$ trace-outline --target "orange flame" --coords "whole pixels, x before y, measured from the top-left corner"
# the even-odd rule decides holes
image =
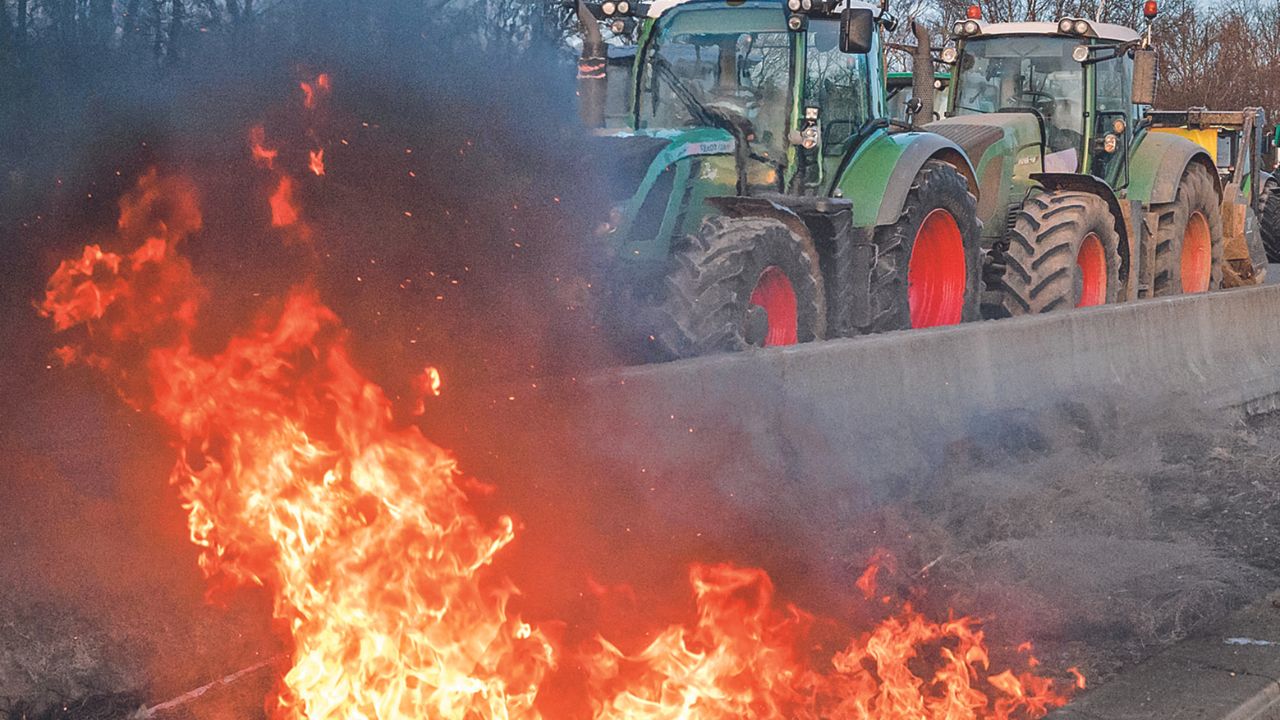
[[[304,107],[309,110],[316,107],[318,100],[322,98],[328,94],[331,88],[329,75],[326,73],[320,73],[313,82],[304,81],[299,83],[300,88],[304,94],[303,101]]]
[[[265,147],[265,131],[262,125],[256,125],[251,128],[250,133],[250,143],[253,160],[257,164],[268,169],[273,168],[275,159],[278,154],[278,150]]]
[[[199,564],[207,577],[270,586],[275,592],[275,615],[288,626],[294,642],[293,667],[285,676],[273,715],[283,718],[360,717],[536,718],[533,705],[541,680],[554,665],[554,649],[537,629],[506,612],[514,587],[486,569],[514,535],[514,521],[503,516],[490,528],[471,511],[452,458],[414,428],[393,428],[388,398],[353,367],[337,318],[306,288],[291,293],[278,317],[231,341],[221,353],[207,358],[192,349],[186,296],[199,285],[173,249],[197,225],[168,227],[125,259],[94,248],[55,271],[42,309],[61,330],[84,325],[94,351],[118,351],[127,343],[143,342],[151,409],[172,428],[178,459],[172,478],[184,498],[192,541],[202,549]],[[121,218],[147,211],[143,192],[126,197]],[[178,327],[160,344],[147,333],[151,326]],[[109,365],[118,382],[128,374],[123,366]],[[153,172],[143,182],[158,183]]]
[[[272,225],[276,227],[282,227],[291,225],[297,222],[299,217],[299,211],[293,196],[294,185],[293,181],[288,175],[282,175],[279,179],[276,189],[269,198],[272,218]]]
[[[414,394],[415,403],[412,415],[419,416],[424,414],[426,409],[425,398],[428,393],[437,397],[441,394],[442,381],[439,371],[434,367],[428,366],[423,371],[413,378],[412,387]]]
[[[66,362],[83,362],[106,372],[129,402],[152,410],[170,429],[177,461],[170,480],[179,488],[204,576],[227,585],[265,585],[274,595],[274,614],[293,640],[292,662],[271,705],[273,718],[439,718],[451,720],[539,720],[542,684],[556,668],[559,652],[542,631],[509,611],[517,589],[490,566],[516,535],[510,516],[485,523],[472,507],[468,493],[488,490],[473,481],[463,482],[451,454],[430,442],[417,427],[394,424],[390,399],[354,366],[340,321],[308,287],[292,290],[281,308],[211,356],[197,351],[191,341],[204,292],[178,248],[203,225],[191,182],[151,172],[122,200],[118,236],[136,249],[122,255],[92,245],[54,271],[40,309],[59,331],[81,330],[78,341],[57,351]],[[814,663],[810,615],[775,601],[773,584],[762,569],[697,564],[689,572],[698,614],[692,626],[672,625],[632,656],[600,636],[597,649],[582,656],[593,720],[1002,720],[1038,718],[1066,701],[1047,677],[992,668],[980,624],[969,617],[933,622],[906,604],[825,661]],[[870,599],[879,573],[892,571],[891,558],[878,556],[856,585]],[[414,383],[420,393],[440,393],[440,373],[428,366]],[[1084,687],[1084,676],[1072,667],[1076,687]]]
[[[1053,690],[1051,680],[1026,673],[990,672],[984,637],[975,620],[964,618],[933,623],[907,605],[870,631],[857,636],[844,651],[835,655],[826,671],[813,670],[795,648],[812,621],[795,607],[774,608],[772,585],[763,571],[726,566],[698,566],[690,572],[699,616],[693,628],[671,626],[638,655],[628,656],[603,639],[590,667],[595,700],[594,720],[665,720],[669,719],[730,720],[741,718],[816,720],[876,719],[889,720],[956,720],[1038,718],[1067,700]]]
[[[325,176],[324,152],[323,148],[309,151],[309,168],[316,176]]]

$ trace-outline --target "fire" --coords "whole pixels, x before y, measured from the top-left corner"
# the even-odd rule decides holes
[[[255,125],[250,132],[250,144],[252,156],[255,163],[268,169],[273,168],[275,159],[278,154],[278,150],[265,147],[265,131],[264,127],[260,125]]]
[[[426,413],[426,398],[427,394],[438,397],[441,393],[442,381],[441,376],[437,368],[428,365],[423,371],[413,378],[411,385],[414,392],[414,403],[413,416],[420,416]]]
[[[288,175],[281,175],[279,179],[275,190],[269,198],[272,218],[272,225],[276,227],[283,227],[292,225],[299,220],[299,210],[294,199],[294,182]]]
[[[180,491],[201,570],[214,586],[263,585],[272,593],[275,617],[292,642],[292,663],[271,703],[273,718],[410,718],[540,720],[544,683],[562,664],[583,668],[587,694],[578,704],[595,720],[1021,720],[1041,717],[1067,700],[1050,679],[1036,674],[1029,643],[1019,647],[1026,669],[993,668],[979,621],[962,617],[936,621],[876,590],[879,574],[895,572],[892,557],[878,552],[852,587],[884,619],[854,636],[840,652],[818,647],[810,634],[816,619],[793,605],[777,603],[773,583],[763,570],[720,564],[695,564],[688,573],[697,612],[692,624],[669,626],[638,652],[626,653],[602,634],[590,648],[562,648],[511,609],[519,590],[491,566],[517,533],[512,517],[483,520],[467,493],[490,491],[474,480],[463,480],[451,454],[428,440],[418,427],[395,422],[389,397],[355,367],[340,320],[308,286],[299,287],[217,353],[202,353],[192,344],[205,294],[180,246],[204,226],[194,183],[152,170],[120,202],[116,250],[90,244],[51,275],[40,309],[57,331],[77,334],[55,354],[65,363],[80,362],[106,373],[127,402],[153,413],[169,428],[176,461],[170,480]],[[273,227],[300,225],[294,179],[273,165],[277,155],[258,126],[250,134],[254,162],[272,169],[277,182],[269,197]],[[427,366],[412,381],[416,415],[424,414],[426,396],[441,394],[440,370]],[[303,85],[307,107],[330,88],[327,74]],[[1072,667],[1073,686],[1084,688],[1084,676]]]
[[[309,168],[311,172],[318,176],[322,176],[325,174],[324,153],[323,149],[309,151]]]
[[[595,704],[593,720],[726,720],[748,718],[787,720],[957,720],[1039,718],[1066,702],[1066,697],[1054,691],[1052,681],[1029,672],[991,671],[983,633],[974,619],[962,618],[933,623],[908,604],[867,632],[860,634],[822,668],[816,669],[799,650],[813,619],[793,606],[774,607],[772,583],[763,571],[724,565],[695,565],[690,574],[697,606],[697,619],[693,627],[671,626],[638,654],[628,657],[602,637],[590,669]]]
[[[310,82],[304,81],[298,84],[303,93],[303,103],[305,108],[309,110],[314,109],[317,105],[318,100],[327,95],[331,89],[330,78],[327,73],[322,73],[317,76],[315,80]]]
[[[514,522],[507,516],[486,524],[471,510],[453,459],[413,427],[393,427],[389,399],[353,367],[338,319],[306,288],[294,290],[279,312],[210,357],[197,353],[190,342],[200,286],[176,248],[201,224],[198,215],[174,224],[172,207],[154,202],[152,189],[174,190],[174,207],[188,207],[187,183],[150,174],[122,203],[121,236],[146,234],[143,244],[126,257],[89,247],[82,256],[62,263],[51,279],[42,309],[60,331],[82,326],[87,354],[111,360],[101,363],[135,404],[148,407],[171,428],[178,460],[170,480],[181,489],[192,541],[201,548],[200,567],[208,578],[272,588],[276,615],[293,636],[293,668],[284,676],[273,716],[281,718],[363,717],[532,718],[539,684],[555,663],[555,650],[539,630],[506,611],[515,588],[488,570],[493,558],[514,538]],[[146,387],[132,385],[134,369],[113,361],[130,348],[145,352]]]

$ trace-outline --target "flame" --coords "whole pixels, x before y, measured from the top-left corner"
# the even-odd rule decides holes
[[[566,652],[511,610],[518,589],[493,569],[494,560],[515,538],[516,522],[506,515],[486,522],[474,510],[468,493],[488,493],[487,487],[461,477],[452,455],[428,440],[416,426],[395,423],[389,397],[354,366],[342,324],[309,287],[294,288],[279,306],[213,354],[198,352],[192,342],[205,292],[180,250],[183,242],[204,227],[193,183],[152,170],[121,201],[116,242],[133,250],[115,252],[94,244],[61,263],[50,279],[40,309],[59,332],[79,333],[56,353],[65,362],[82,362],[105,373],[129,403],[152,412],[169,428],[176,460],[170,481],[179,489],[202,571],[215,587],[257,584],[272,592],[274,615],[292,642],[292,663],[269,704],[273,718],[439,718],[451,720],[540,720],[539,695]],[[810,636],[816,620],[793,605],[776,603],[773,583],[763,570],[724,564],[694,564],[689,573],[697,613],[693,623],[662,629],[646,647],[628,654],[601,634],[592,647],[572,655],[586,673],[583,706],[594,720],[1005,720],[1038,718],[1067,701],[1051,679],[1035,674],[1030,645],[1019,646],[1028,669],[993,668],[979,621],[963,617],[934,622],[907,604],[893,608],[887,595],[873,606],[885,618],[853,636],[841,652],[824,652]],[[878,552],[855,585],[866,601],[875,598],[877,577],[894,571],[892,557]],[[427,366],[412,383],[420,398],[441,392],[441,372]],[[297,219],[287,175],[272,196],[273,225],[278,196]],[[1075,687],[1084,688],[1084,676],[1072,667]]]
[[[311,172],[318,176],[322,176],[325,174],[324,153],[323,149],[309,151],[309,168]]]
[[[425,399],[427,394],[438,397],[441,393],[442,381],[441,376],[437,368],[428,365],[423,371],[413,378],[412,385],[415,403],[413,411],[413,416],[420,416],[424,414],[426,409]]]
[[[1028,672],[990,671],[990,661],[978,622],[968,617],[933,623],[907,604],[868,632],[860,634],[822,670],[813,670],[797,649],[811,623],[811,617],[791,606],[773,607],[773,586],[763,571],[725,565],[693,567],[690,577],[698,609],[694,627],[671,626],[636,656],[627,656],[603,638],[590,666],[595,720],[734,720],[740,718],[817,720],[957,720],[1038,718],[1067,700],[1053,690],[1053,681]],[[874,563],[861,581],[874,576]]]
[[[310,110],[315,108],[319,100],[328,94],[331,88],[330,79],[328,73],[322,73],[317,76],[315,80],[310,82],[304,81],[298,84],[303,93],[303,103],[305,108]]]
[[[275,616],[289,629],[294,644],[292,669],[285,675],[273,712],[275,718],[374,717],[532,718],[539,683],[555,664],[555,651],[540,631],[506,612],[515,588],[488,570],[494,558],[514,538],[514,522],[508,516],[486,524],[470,509],[453,459],[413,427],[392,427],[389,399],[353,367],[338,318],[308,288],[293,290],[281,311],[210,357],[194,351],[190,339],[199,284],[175,249],[200,223],[160,224],[128,258],[93,247],[61,265],[51,279],[42,310],[61,331],[82,325],[93,351],[127,356],[124,347],[141,343],[148,375],[147,392],[130,395],[138,405],[146,405],[171,428],[178,458],[171,480],[180,488],[202,571],[208,578],[273,588]],[[148,204],[147,187],[186,187],[151,174],[122,203],[122,220],[160,210]],[[103,364],[123,386],[130,371],[123,365]],[[156,342],[152,328],[170,327],[166,342]]]
[[[253,159],[256,164],[269,169],[273,168],[275,159],[278,154],[278,150],[265,147],[265,128],[261,125],[254,125],[250,131],[250,146]]]
[[[292,225],[298,221],[299,215],[299,210],[294,198],[294,182],[288,175],[281,175],[276,188],[269,199],[272,218],[272,225],[276,227],[283,227]]]

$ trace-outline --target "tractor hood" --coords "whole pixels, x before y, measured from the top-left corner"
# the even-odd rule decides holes
[[[1029,113],[1006,112],[955,116],[945,118],[924,126],[925,130],[939,134],[955,142],[976,165],[991,151],[1006,152],[1013,148],[1029,147],[1035,149],[1037,166],[1041,135],[1038,118]]]
[[[727,132],[717,129],[700,128],[689,130],[624,131],[594,136],[589,142],[589,157],[598,164],[596,171],[603,179],[609,200],[617,202],[629,199],[643,192],[666,167],[686,157],[701,155],[727,155],[733,152],[734,140]]]
[[[942,135],[958,145],[973,163],[979,186],[984,190],[979,198],[978,214],[984,225],[984,234],[997,236],[1002,233],[1008,218],[1010,199],[1018,193],[1017,189],[1030,183],[1030,175],[1045,171],[1045,159],[1042,155],[1042,132],[1038,118],[1031,113],[1004,112],[947,117],[927,125],[922,129]]]

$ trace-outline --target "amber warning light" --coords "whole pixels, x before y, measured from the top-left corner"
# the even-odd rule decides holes
[[[981,11],[978,5],[974,4],[967,7],[966,14],[966,19],[981,20]],[[1150,3],[1154,8],[1154,2]]]
[[[1152,20],[1158,15],[1158,6],[1156,0],[1146,0],[1143,6],[1143,14],[1147,20]]]

